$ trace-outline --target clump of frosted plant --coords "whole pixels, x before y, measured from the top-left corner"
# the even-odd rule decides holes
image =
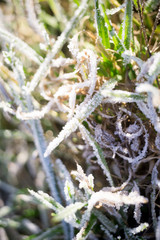
[[[131,145],[132,150],[138,153],[137,156],[131,157],[127,148],[125,148],[120,145],[119,146],[117,153],[117,154],[125,160],[129,160],[127,161],[133,164],[131,165],[134,166],[146,155],[148,147],[148,138],[149,136],[147,131],[141,119],[136,116],[136,115],[125,109],[121,109],[122,111],[117,114],[116,132],[114,133],[117,134],[119,136],[122,142],[125,140]],[[125,129],[127,130],[123,130],[122,123],[126,118],[127,120],[127,115],[128,115],[131,117],[135,118],[135,121],[132,125],[131,123],[128,128]],[[137,146],[139,146],[139,140],[143,133],[144,135],[144,145],[142,149],[138,149],[137,151]],[[126,114],[122,113],[125,112]],[[124,154],[125,152],[125,156]]]

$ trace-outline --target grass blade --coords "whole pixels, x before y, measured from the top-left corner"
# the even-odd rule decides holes
[[[110,48],[110,46],[109,35],[108,30],[105,25],[105,21],[102,15],[101,14],[99,7],[99,5],[98,0],[95,0],[95,16],[97,27],[97,31],[103,45],[106,49]]]
[[[122,37],[124,45],[127,48],[125,49],[130,49],[131,42],[132,36],[132,0],[126,0],[125,14],[124,17],[123,26]]]

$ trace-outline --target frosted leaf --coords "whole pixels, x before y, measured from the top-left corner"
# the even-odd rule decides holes
[[[49,155],[57,146],[73,132],[78,128],[79,124],[79,123],[83,122],[86,118],[90,116],[90,115],[102,101],[103,100],[103,96],[101,93],[103,90],[107,88],[110,89],[114,88],[117,82],[117,80],[115,79],[111,79],[103,84],[99,91],[86,103],[82,102],[79,106],[77,106],[75,110],[75,114],[73,118],[69,121],[66,124],[63,128],[62,130],[56,138],[52,141],[49,144],[44,155],[45,157]]]
[[[47,44],[48,46],[48,41],[46,41],[48,39],[46,38],[50,38],[49,37],[44,27],[42,23],[41,24],[38,18],[37,18],[35,10],[34,1],[32,0],[28,0],[26,1],[25,2],[25,7],[27,14],[27,19],[29,24],[34,31],[44,40],[45,40]],[[47,35],[48,37],[46,37]]]
[[[94,179],[93,175],[91,174],[87,177],[83,170],[81,166],[77,164],[77,171],[72,171],[71,174],[74,175],[79,182],[79,188],[81,189],[83,188],[87,194],[90,194],[88,195],[92,194],[94,183],[93,181]]]
[[[126,160],[130,163],[132,163],[132,165],[133,169],[138,162],[139,161],[144,158],[147,152],[148,146],[148,138],[149,136],[146,129],[144,127],[144,140],[145,142],[142,150],[140,152],[139,150],[139,155],[135,157],[131,158],[132,157],[126,157],[126,156],[122,154],[121,155],[118,151],[117,154],[125,160]]]
[[[132,61],[131,60],[135,61],[138,65],[139,67],[143,67],[142,66],[144,63],[144,61],[137,57],[136,57],[132,54],[135,54],[130,51],[132,50],[125,50],[122,54],[121,56],[124,58],[124,62],[128,63]]]
[[[89,90],[86,98],[85,101],[89,101],[88,100],[93,93],[96,85],[97,77],[97,58],[94,52],[90,50],[88,50],[87,53],[89,56],[89,65],[88,63],[89,67],[88,65],[89,70],[88,81],[89,79],[90,85]]]
[[[13,70],[14,74],[14,77],[18,82],[21,87],[24,85],[24,81],[26,78],[25,74],[24,74],[22,62],[15,56],[15,54],[12,49],[12,45],[9,51],[10,52],[3,51],[3,56],[7,64],[11,66]]]
[[[80,51],[79,52],[78,41],[79,32],[77,35],[76,33],[72,39],[71,38],[68,46],[70,52],[72,53],[73,57],[75,57],[75,59]]]
[[[130,228],[130,233],[132,233],[134,235],[139,233],[145,230],[149,227],[149,224],[147,223],[141,223],[138,227],[131,229]],[[158,240],[158,239],[157,238],[157,240]]]
[[[61,193],[68,202],[69,203],[71,203],[71,200],[73,200],[74,193],[75,193],[73,184],[71,179],[70,174],[67,169],[63,163],[60,159],[56,159],[55,164],[55,171],[57,176],[58,182],[60,184],[58,184],[61,191]]]
[[[74,187],[72,182],[68,180],[65,181],[64,191],[66,198],[66,199],[69,203],[73,202],[75,193]]]
[[[35,192],[35,191],[28,189],[29,193],[33,196],[39,201],[49,208],[55,211],[57,211],[59,209],[63,209],[63,206],[57,202],[50,196],[42,191]]]
[[[9,102],[0,101],[0,108],[2,108],[4,112],[7,112],[11,114],[15,115],[15,111],[11,108],[11,104],[7,103]]]
[[[135,207],[134,213],[134,217],[137,223],[140,223],[141,215],[141,204],[136,204]],[[134,186],[133,191],[136,191],[139,195],[140,193],[139,188],[137,184],[135,183],[137,182],[134,182]]]
[[[72,219],[73,213],[74,215],[77,211],[78,210],[82,208],[87,203],[76,202],[76,203],[68,205],[68,206],[64,208],[59,210],[58,213],[53,216],[53,221],[56,222],[63,221],[61,220],[66,219],[67,222],[69,220]],[[70,217],[71,215],[71,219]],[[69,219],[68,218],[69,216]]]
[[[133,139],[134,139],[140,136],[142,133],[144,129],[143,123],[142,122],[140,118],[139,118],[134,114],[132,114],[136,120],[137,121],[133,124],[130,124],[128,128],[124,131],[123,131],[122,127],[122,123],[124,119],[125,121],[126,115],[122,116],[122,114],[120,111],[118,114],[117,124],[116,122],[116,127],[119,133],[120,134],[125,137],[129,140],[129,142]],[[127,111],[127,115],[128,113],[131,117],[131,112]],[[139,125],[138,123],[139,121]]]
[[[148,83],[143,83],[139,84],[136,88],[136,92],[148,92],[152,93],[152,102],[155,108],[156,107],[160,107],[160,90],[157,88]]]
[[[74,64],[75,60],[74,60],[70,58],[66,58],[60,57],[56,59],[53,59],[51,65],[53,67],[59,68],[60,67],[65,67],[69,65]]]
[[[156,230],[156,240],[159,240],[160,238],[160,215],[158,218]]]
[[[89,219],[91,212],[93,208],[98,202],[108,206],[109,207],[115,207],[118,209],[122,206],[126,204],[127,205],[134,205],[142,203],[144,204],[148,202],[148,199],[142,196],[141,196],[136,192],[132,192],[127,195],[126,193],[121,192],[117,192],[113,193],[109,191],[102,191],[102,190],[100,191],[92,194],[92,195],[88,202],[88,207],[83,217],[83,221]]]
[[[77,74],[79,70],[76,70],[76,71],[68,73],[63,73],[65,74],[60,75],[57,77],[52,77],[52,80],[55,81],[59,81],[75,78],[79,78],[79,76]],[[74,85],[70,84],[67,85],[67,84],[64,86],[72,88]],[[64,93],[66,92],[64,90],[63,95],[66,95]],[[59,89],[58,90],[59,92]]]
[[[117,119],[116,130],[117,128],[116,134],[118,134],[122,142],[125,139],[127,139],[129,144],[132,144],[132,148],[133,150],[136,149],[136,145],[138,145],[138,140],[134,140],[135,139],[139,137],[143,134],[144,138],[144,145],[142,149],[141,150],[139,149],[137,150],[138,154],[137,156],[131,157],[126,156],[123,154],[119,153],[119,152],[120,151],[124,153],[125,151],[125,149],[120,146],[119,147],[119,151],[118,151],[117,150],[117,154],[125,160],[128,160],[131,164],[132,162],[132,167],[134,168],[138,161],[142,159],[146,155],[148,147],[148,138],[149,136],[145,127],[142,122],[140,118],[139,118],[134,114],[133,114],[129,111],[125,109],[120,109],[125,112],[130,116],[134,116],[135,120],[136,119],[135,123],[130,125],[125,132],[122,128],[122,121],[126,119],[127,115],[123,115],[122,117],[122,112],[119,112],[118,115],[118,121]],[[129,153],[127,150],[126,154],[128,155]],[[133,133],[129,133],[132,131],[133,131]],[[134,141],[132,141],[133,139]],[[130,132],[127,132],[128,131]]]
[[[148,82],[152,84],[155,79],[160,73],[160,52],[156,53],[147,60],[143,65],[141,69],[140,73],[137,78],[138,82],[141,78],[145,77],[148,81]]]
[[[61,142],[69,136],[72,132],[76,131],[77,127],[78,129],[79,120],[78,122],[77,118],[73,118],[68,122],[67,122],[65,126],[64,126],[62,130],[59,134],[54,140],[50,142],[44,154],[44,157],[47,157]]]
[[[113,15],[119,11],[123,8],[125,7],[125,3],[116,8],[108,9],[106,10],[106,14],[109,15]]]
[[[144,97],[136,93],[128,92],[129,91],[117,90],[112,90],[114,91],[108,90],[107,89],[102,91],[102,95],[106,98],[103,102],[110,102],[114,104],[115,103],[128,102],[132,103],[133,102],[140,102],[145,99],[144,98]]]
[[[153,224],[153,226],[156,232],[157,223],[157,220],[155,208],[156,204],[155,206],[156,196],[156,191],[157,183],[158,171],[157,169],[160,163],[160,159],[159,159],[154,166],[153,171],[152,169],[151,181],[152,187],[151,202],[151,209]]]
[[[81,124],[80,126],[79,124],[79,126],[83,139],[87,140],[90,146],[92,146],[94,153],[97,158],[98,163],[102,169],[107,178],[107,179],[112,187],[114,185],[113,182],[108,166],[103,154],[102,150],[101,149],[95,141],[93,137],[90,134],[86,128]]]
[[[38,64],[40,64],[43,58],[39,55],[28,45],[19,38],[15,36],[6,30],[7,29],[0,28],[0,39],[2,39],[6,42],[10,44],[12,43],[17,50],[21,52],[26,56],[33,61]]]
[[[16,117],[21,120],[37,119],[39,119],[43,118],[45,114],[47,114],[50,110],[54,102],[53,98],[49,103],[48,101],[48,103],[45,107],[44,106],[42,110],[35,110],[31,112],[23,112],[21,107],[19,106],[17,109],[16,113]]]

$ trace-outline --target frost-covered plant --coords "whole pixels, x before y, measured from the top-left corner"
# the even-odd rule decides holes
[[[74,16],[69,19],[59,1],[47,1],[50,11],[38,1],[27,0],[19,3],[22,13],[24,6],[27,20],[30,26],[38,37],[37,52],[25,42],[5,28],[0,26],[0,38],[2,42],[2,49],[0,71],[0,105],[6,117],[24,124],[32,136],[48,183],[50,194],[40,191],[28,190],[34,198],[29,199],[32,203],[36,199],[51,211],[54,237],[51,230],[41,233],[36,239],[60,237],[67,240],[98,239],[145,239],[148,227],[152,224],[155,236],[158,240],[160,220],[157,212],[159,195],[156,196],[159,180],[158,172],[159,164],[160,136],[160,92],[159,87],[160,61],[160,52],[154,52],[158,45],[152,43],[159,17],[159,9],[156,15],[150,39],[146,33],[144,17],[150,11],[149,7],[153,2],[155,11],[158,5],[156,1],[147,1],[145,5],[138,0],[124,0],[121,4],[117,1],[90,0],[76,1],[68,1]],[[147,223],[143,213],[147,211],[145,205],[151,204],[151,213]],[[57,27],[57,32],[61,32],[57,39],[52,36],[54,29],[53,25]],[[143,30],[144,38],[136,35]],[[147,169],[147,173],[141,173],[141,167]],[[45,137],[52,131],[52,137]],[[64,50],[66,42],[69,50]],[[76,162],[77,170],[72,169]],[[118,24],[111,15],[116,16]],[[52,9],[54,16],[49,15]],[[140,22],[136,19],[139,14]],[[143,187],[149,185],[145,191]],[[87,11],[88,16],[84,16]],[[82,31],[84,25],[86,29]],[[134,224],[129,223],[134,220]]]

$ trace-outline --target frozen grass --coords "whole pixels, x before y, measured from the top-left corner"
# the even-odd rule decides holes
[[[0,66],[0,86],[1,130],[0,134],[1,148],[0,166],[2,170],[0,174],[0,237],[8,240],[21,239],[29,240],[52,239],[80,240],[87,239],[131,239],[135,240],[146,239],[154,239],[159,240],[160,224],[159,208],[160,168],[160,118],[159,114],[160,104],[159,76],[160,72],[159,27],[160,6],[156,0],[148,0],[145,4],[138,0],[127,0],[123,1],[104,0],[37,1],[28,0],[1,3],[2,9],[0,13],[0,18],[5,20],[0,26],[1,61]],[[14,23],[7,19],[15,19]]]

